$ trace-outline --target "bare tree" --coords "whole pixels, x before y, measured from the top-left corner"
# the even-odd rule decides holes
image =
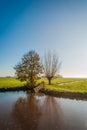
[[[43,65],[45,77],[48,79],[49,83],[50,86],[52,78],[54,78],[56,75],[57,73],[58,75],[59,71],[61,63],[60,64],[59,59],[57,55],[53,52],[53,54],[49,49],[49,51],[45,53],[44,57],[44,61]]]
[[[13,68],[16,70],[16,74],[17,78],[21,81],[26,81],[27,82],[27,86],[33,87],[34,85],[35,87],[35,82],[38,77],[38,76],[42,71],[42,66],[40,62],[40,58],[38,54],[34,51],[32,51],[34,50],[30,51],[26,54],[24,55],[21,61],[22,62],[18,64]]]

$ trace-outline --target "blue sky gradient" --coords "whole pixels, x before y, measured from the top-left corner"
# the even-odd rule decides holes
[[[14,75],[14,71],[13,67],[18,63],[23,55],[30,50],[36,50],[41,56],[43,59],[44,52],[49,49],[51,50],[55,50],[59,56],[60,60],[62,64],[60,72],[64,77],[87,77],[87,1],[85,0],[4,0],[2,1],[0,0],[0,76]]]

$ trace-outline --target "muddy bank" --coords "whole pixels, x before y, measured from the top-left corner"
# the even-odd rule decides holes
[[[32,92],[39,92],[40,89],[44,87],[44,83],[42,83],[44,82],[40,83],[32,87],[30,86],[25,85],[23,86],[9,87],[5,88],[1,87],[3,88],[0,88],[0,92],[5,92],[9,91],[7,92],[12,91],[23,91],[30,90]]]
[[[73,92],[58,92],[52,91],[41,89],[40,92],[41,92],[48,95],[56,97],[67,98],[72,99],[83,100],[81,99],[86,100],[87,100],[87,93],[81,93],[77,92],[79,93]]]
[[[40,88],[41,89],[37,92],[41,93],[45,93],[44,94],[56,97],[65,98],[73,99],[80,100],[87,100],[87,93],[71,92],[57,92],[43,89]],[[27,91],[27,90],[32,92],[36,92],[35,89],[39,88],[37,86],[36,86],[32,88],[33,87],[23,86],[19,87],[18,85],[18,87],[6,88],[0,88],[0,92],[8,92],[12,91],[10,92],[15,91]]]
[[[18,87],[6,88],[0,88],[0,92],[4,92],[15,91],[24,91],[28,90],[33,91],[34,88],[26,86],[20,86],[22,87],[16,86]]]

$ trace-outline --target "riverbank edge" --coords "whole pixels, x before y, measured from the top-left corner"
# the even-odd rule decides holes
[[[64,98],[77,99],[86,99],[87,101],[87,92],[83,93],[79,92],[63,92],[65,91],[61,92],[63,91],[60,92],[56,91],[58,92],[51,90],[46,90],[42,88],[42,89],[39,90],[40,93],[44,93],[44,94],[56,97]],[[31,90],[31,88],[26,86],[20,86],[22,87],[18,86],[17,87],[7,88],[0,88],[0,92],[9,92],[20,91],[24,91]]]
[[[87,92],[83,93],[79,92],[63,92],[65,91],[61,92],[63,91],[60,92],[56,91],[58,92],[55,91],[42,89],[38,92],[44,93],[44,94],[56,97],[65,98],[76,99],[80,100],[78,99],[86,99],[87,101]]]
[[[10,87],[4,88],[0,88],[0,92],[4,92],[17,91],[22,91],[31,90],[32,88],[33,87],[23,86],[18,86],[14,87]]]

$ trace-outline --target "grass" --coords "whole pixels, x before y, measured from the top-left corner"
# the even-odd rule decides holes
[[[87,79],[76,79],[78,78],[74,79],[68,78],[70,79],[64,78],[60,78],[62,79],[57,79],[53,80],[52,85],[49,85],[44,89],[48,91],[61,92],[70,92],[73,93],[71,92],[76,93],[87,93]]]
[[[0,88],[9,88],[20,87],[26,84],[24,83],[26,82],[21,82],[18,80],[14,78],[0,78]]]
[[[53,79],[52,81],[52,85],[47,85],[48,82],[47,79],[43,78],[45,79],[39,79],[37,82],[37,84],[42,82],[43,80],[46,84],[46,88],[45,89],[46,91],[61,92],[69,92],[73,93],[71,92],[78,93],[87,93],[87,79],[73,78],[61,78]],[[14,78],[0,78],[0,88],[9,88],[20,87],[26,84],[24,83],[26,82],[21,82],[18,80]]]
[[[52,81],[52,85],[62,83],[70,82],[79,81],[77,80],[82,81],[86,79],[76,78],[54,78]],[[43,81],[47,84],[48,84],[48,80],[45,78],[41,78],[43,79],[40,79],[36,82],[39,83]]]

